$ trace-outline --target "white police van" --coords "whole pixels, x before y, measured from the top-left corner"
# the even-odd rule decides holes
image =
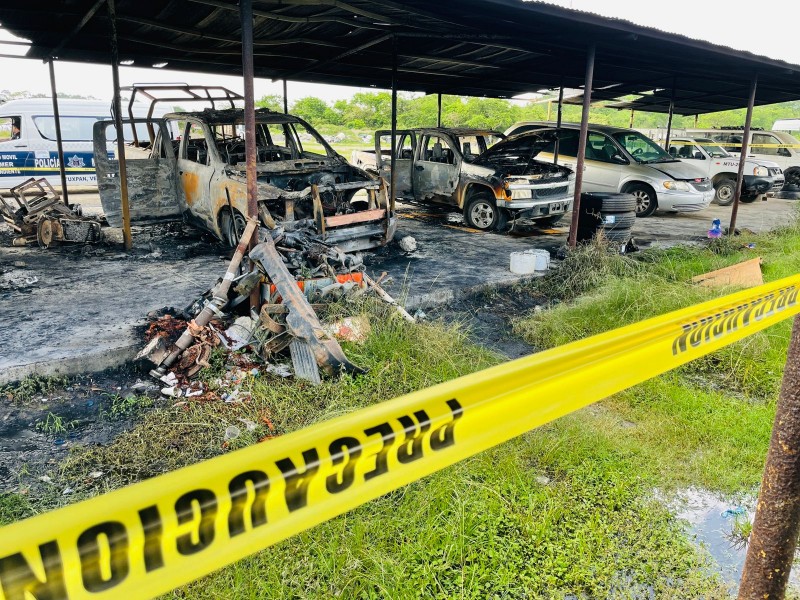
[[[61,187],[55,125],[51,98],[32,98],[8,101],[0,106],[0,190],[12,188],[32,177],[37,178],[45,177],[52,186]],[[93,123],[111,118],[111,102],[70,99],[58,99],[67,183],[68,187],[97,186],[93,148]],[[146,117],[147,105],[134,106],[134,117]],[[116,148],[115,140],[109,140],[108,153],[112,159]],[[133,139],[128,125],[125,134],[126,140]],[[123,117],[127,116],[127,104],[123,103]],[[147,139],[146,130],[142,129],[141,138]],[[165,111],[159,111],[159,117]]]

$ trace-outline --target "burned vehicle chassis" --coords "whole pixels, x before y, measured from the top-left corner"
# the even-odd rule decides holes
[[[124,122],[135,129],[139,123],[146,124],[150,140],[125,148],[131,223],[145,224],[181,220],[211,233],[231,246],[235,246],[246,223],[247,205],[243,109],[228,108],[169,114],[157,119],[129,119]],[[279,223],[287,229],[310,228],[324,242],[349,252],[381,247],[392,239],[397,224],[393,204],[380,179],[352,166],[329,146],[313,128],[300,118],[259,108],[256,117],[258,215],[263,225],[272,229]],[[118,161],[106,150],[114,132],[113,121],[100,121],[94,125],[94,142],[99,191],[106,217],[112,226],[122,226],[122,217]]]

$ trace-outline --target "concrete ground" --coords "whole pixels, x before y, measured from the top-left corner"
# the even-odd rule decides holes
[[[79,246],[53,249],[0,247],[0,385],[30,375],[70,374],[97,371],[124,363],[136,353],[143,343],[138,329],[148,312],[167,306],[184,308],[223,275],[227,264],[218,247],[199,234],[151,237],[147,230],[134,235],[136,247],[129,255],[108,247],[85,254]],[[466,228],[458,215],[430,207],[398,205],[400,220],[396,240],[410,234],[417,241],[417,251],[405,254],[394,244],[366,256],[367,271],[376,278],[385,270],[390,276],[385,289],[403,301],[409,310],[452,301],[457,296],[484,286],[509,283],[521,278],[509,271],[509,253],[532,248],[546,249],[553,255],[566,241],[566,227],[542,231],[525,222],[506,234],[484,233]],[[727,226],[731,208],[714,206],[702,212],[685,215],[661,214],[637,221],[633,235],[640,245],[670,245],[703,240],[715,217]],[[738,226],[761,232],[788,222],[798,202],[772,199],[740,206]],[[97,194],[74,194],[70,201],[81,203],[88,214],[100,210]]]

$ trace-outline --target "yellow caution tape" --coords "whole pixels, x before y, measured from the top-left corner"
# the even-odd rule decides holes
[[[346,415],[270,441],[252,446],[0,529],[0,584],[3,600],[120,599],[149,598],[173,589],[438,470],[763,329],[797,313],[800,276],[795,276],[526,357]]]

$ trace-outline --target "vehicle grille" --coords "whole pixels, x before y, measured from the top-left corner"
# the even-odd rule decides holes
[[[770,189],[771,192],[776,192],[781,191],[785,183],[785,179],[782,177],[778,178],[776,178],[771,188]]]
[[[558,197],[567,194],[568,190],[568,183],[563,186],[549,188],[537,189],[532,190],[533,198],[545,198]]]
[[[705,179],[699,182],[692,180],[687,182],[698,191],[704,192],[710,190],[714,187],[712,183],[709,179]]]
[[[776,167],[777,168],[768,168],[769,175],[772,176],[780,175],[782,174],[782,170],[781,169]]]

